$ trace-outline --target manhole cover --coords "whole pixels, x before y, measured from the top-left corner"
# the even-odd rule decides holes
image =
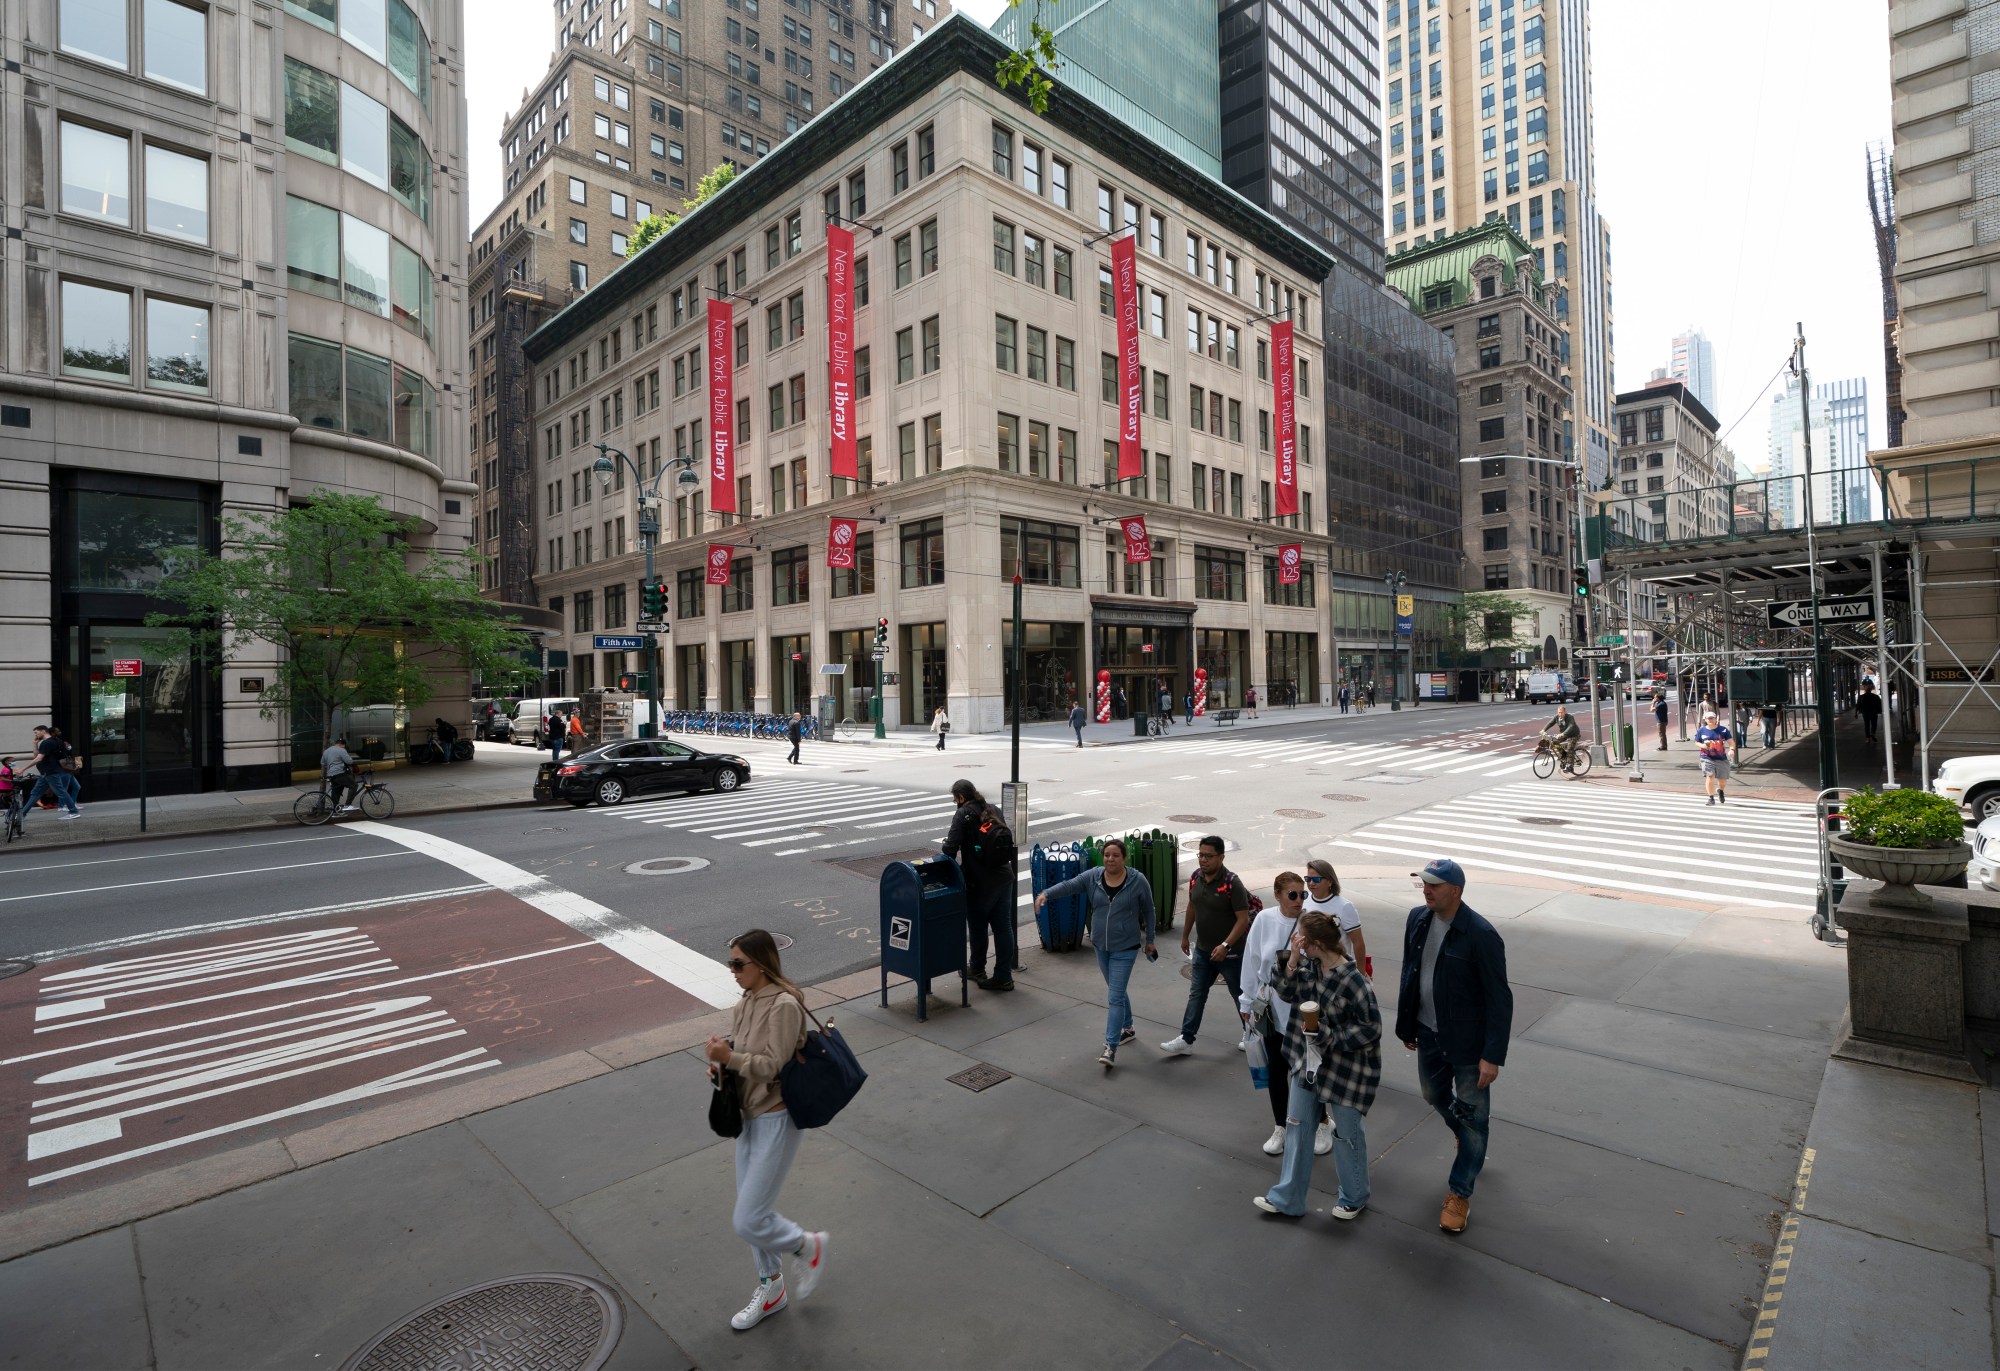
[[[569,831],[566,826],[545,826],[525,830],[524,834],[565,833]]]
[[[1012,1073],[988,1064],[980,1063],[948,1077],[948,1081],[975,1092],[979,1092],[1012,1078]]]
[[[1568,826],[1571,822],[1570,820],[1549,816],[1517,816],[1517,821],[1525,824],[1545,826]]]
[[[711,865],[707,859],[688,857],[668,857],[628,863],[623,869],[626,874],[639,875],[666,875],[705,869]]]
[[[790,948],[794,945],[794,940],[788,935],[781,933],[772,933],[776,948],[781,952]]]
[[[1346,794],[1328,793],[1321,796],[1323,800],[1338,802],[1363,802],[1364,797]]]
[[[1276,816],[1289,819],[1302,820],[1320,819],[1326,817],[1324,812],[1300,808],[1281,808],[1273,811]]]
[[[867,769],[863,768],[847,768],[842,770],[842,774],[866,774]]]
[[[0,959],[0,979],[4,979],[9,977],[27,972],[33,969],[35,964],[30,961],[18,959]]]
[[[1167,816],[1169,822],[1182,823],[1210,823],[1215,822],[1215,816],[1191,814],[1176,814]]]
[[[595,1280],[558,1273],[534,1273],[470,1288],[431,1304],[382,1332],[344,1363],[341,1371],[406,1371],[421,1367],[478,1366],[515,1371],[595,1371],[606,1363],[622,1332],[622,1309],[615,1293]]]
[[[1427,778],[1417,775],[1389,773],[1384,772],[1356,778],[1364,782],[1378,784],[1399,785],[1416,784]]]

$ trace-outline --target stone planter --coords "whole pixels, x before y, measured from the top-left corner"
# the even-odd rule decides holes
[[[1961,876],[1969,864],[1973,850],[1963,841],[1950,848],[1934,849],[1891,848],[1856,842],[1844,837],[1830,835],[1827,843],[1832,854],[1848,872],[1881,883],[1881,888],[1870,897],[1869,904],[1886,907],[1919,909],[1931,907],[1933,898],[1914,888],[1919,885],[1935,885]]]

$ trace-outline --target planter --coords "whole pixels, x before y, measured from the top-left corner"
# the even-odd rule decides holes
[[[1969,845],[1962,842],[1950,848],[1930,849],[1893,848],[1861,843],[1829,834],[1827,847],[1848,872],[1881,883],[1881,888],[1870,896],[1870,905],[1906,908],[1928,908],[1933,898],[1914,888],[1919,885],[1933,885],[1956,878],[1966,870],[1973,852]]]

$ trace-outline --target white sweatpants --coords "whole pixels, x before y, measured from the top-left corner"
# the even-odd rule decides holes
[[[746,1119],[736,1143],[737,1192],[733,1218],[734,1233],[753,1248],[760,1279],[780,1274],[782,1255],[796,1251],[804,1241],[803,1228],[776,1212],[775,1204],[796,1155],[801,1134],[783,1108]]]

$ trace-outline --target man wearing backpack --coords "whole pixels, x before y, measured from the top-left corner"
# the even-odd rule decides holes
[[[75,798],[75,782],[64,764],[73,749],[49,726],[36,726],[33,731],[35,741],[38,778],[28,796],[24,809],[31,809],[37,804],[44,789],[51,792],[64,809],[63,820],[81,817]]]
[[[1254,912],[1250,896],[1239,877],[1223,864],[1224,840],[1219,836],[1203,836],[1197,851],[1197,871],[1190,881],[1181,945],[1183,955],[1192,955],[1191,983],[1180,1035],[1160,1046],[1169,1055],[1185,1055],[1192,1052],[1208,996],[1219,975],[1225,981],[1233,1007],[1240,1006],[1243,951]],[[1247,1016],[1238,1009],[1240,1022],[1247,1023]]]
[[[1016,956],[1016,878],[1014,872],[1014,839],[1003,818],[968,779],[955,781],[950,792],[959,806],[942,848],[945,855],[958,860],[966,881],[969,953],[967,977],[988,991],[1004,992],[1014,989],[1012,973]],[[990,929],[996,961],[990,978],[983,972]]]

